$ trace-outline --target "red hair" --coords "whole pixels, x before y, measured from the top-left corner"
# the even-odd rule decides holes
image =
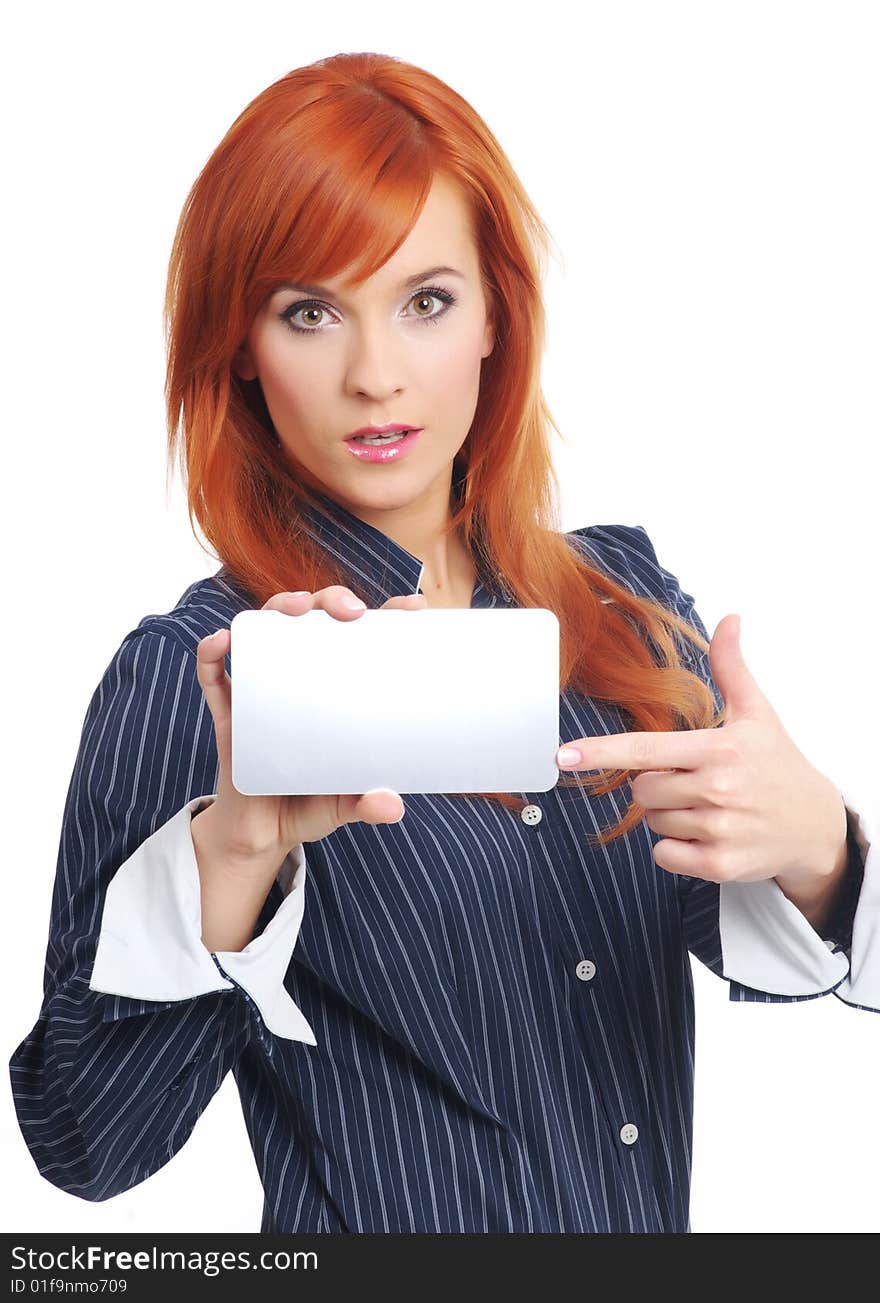
[[[465,479],[448,530],[461,528],[469,549],[482,548],[522,607],[549,607],[560,621],[560,688],[621,706],[637,730],[715,727],[720,720],[710,688],[679,659],[675,629],[704,653],[707,641],[675,612],[620,585],[571,547],[560,527],[549,428],[558,431],[541,391],[540,370],[546,330],[541,288],[549,243],[548,232],[497,140],[467,101],[434,75],[392,56],[346,52],[291,71],[260,93],[238,116],[199,173],[182,209],[170,257],[165,302],[167,349],[166,399],[169,471],[179,448],[190,513],[228,571],[261,605],[277,592],[352,584],[350,576],[298,526],[304,501],[321,510],[313,488],[279,448],[258,381],[244,381],[231,364],[266,296],[283,280],[318,281],[346,270],[358,286],[394,255],[416,222],[437,173],[455,182],[468,205],[486,299],[495,327],[495,348],[483,359],[478,400],[472,424],[453,469]],[[627,782],[632,770],[560,774],[559,786],[585,786],[600,795]],[[645,811],[633,801],[619,823],[594,839],[603,845],[636,826]],[[512,793],[477,794],[484,797],[519,812],[524,802]]]

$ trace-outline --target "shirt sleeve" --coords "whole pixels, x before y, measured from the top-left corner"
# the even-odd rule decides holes
[[[845,792],[841,792],[848,826],[848,865],[835,913],[823,935],[818,932],[772,878],[754,882],[715,882],[678,875],[684,939],[690,952],[716,974],[729,982],[730,1000],[778,1002],[815,998],[831,993],[856,1008],[880,1013],[880,873],[877,843],[866,812],[857,810]],[[646,586],[710,642],[709,634],[695,607],[693,596],[682,589],[675,575],[660,565],[653,546],[643,526],[623,527],[630,536],[627,543],[635,558],[634,572]],[[681,638],[682,661],[709,686],[719,711],[724,701],[710,670],[708,654]]]
[[[201,940],[201,886],[191,831],[191,818],[217,798],[212,794],[193,799],[145,841],[120,868],[108,886],[94,964],[89,984],[91,990],[124,997],[128,1003],[107,1002],[106,1017],[128,1016],[132,1001],[172,1003],[218,990],[239,988],[256,1006],[256,1013],[270,1032],[287,1039],[318,1043],[307,1021],[283,985],[304,912],[306,862],[302,843],[290,852],[279,874],[284,899],[262,931],[239,952],[209,952]]]
[[[295,942],[301,916],[305,868],[301,846],[291,853],[269,895],[248,947],[213,957],[202,944],[197,865],[189,825],[193,811],[212,798],[218,772],[213,722],[196,676],[194,651],[170,635],[140,629],[121,643],[89,703],[65,805],[51,907],[41,1006],[37,1021],[10,1057],[10,1080],[20,1130],[40,1173],[55,1186],[88,1201],[105,1200],[141,1182],[174,1157],[229,1071],[254,1040],[272,1056],[272,1032],[315,1043],[305,1018],[274,985]]]

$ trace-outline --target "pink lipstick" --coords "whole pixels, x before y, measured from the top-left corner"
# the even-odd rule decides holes
[[[386,463],[398,460],[405,455],[417,441],[423,431],[422,429],[413,429],[398,435],[394,435],[380,443],[369,444],[354,438],[345,439],[346,447],[361,460],[373,463]]]

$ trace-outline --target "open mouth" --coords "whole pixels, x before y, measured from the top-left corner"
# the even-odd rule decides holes
[[[420,427],[408,430],[395,432],[389,435],[364,437],[364,436],[351,437],[345,440],[346,446],[358,459],[370,462],[387,462],[399,459],[413,446],[423,431]]]
[[[402,430],[390,434],[373,436],[359,435],[353,437],[350,441],[358,443],[364,443],[370,446],[381,446],[386,444],[399,442],[404,436],[412,432],[410,430]]]

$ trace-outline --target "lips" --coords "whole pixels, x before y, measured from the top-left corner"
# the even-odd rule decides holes
[[[423,432],[421,428],[414,428],[408,431],[399,432],[396,436],[371,442],[352,438],[345,441],[352,456],[365,463],[390,465],[406,457],[419,440]]]

